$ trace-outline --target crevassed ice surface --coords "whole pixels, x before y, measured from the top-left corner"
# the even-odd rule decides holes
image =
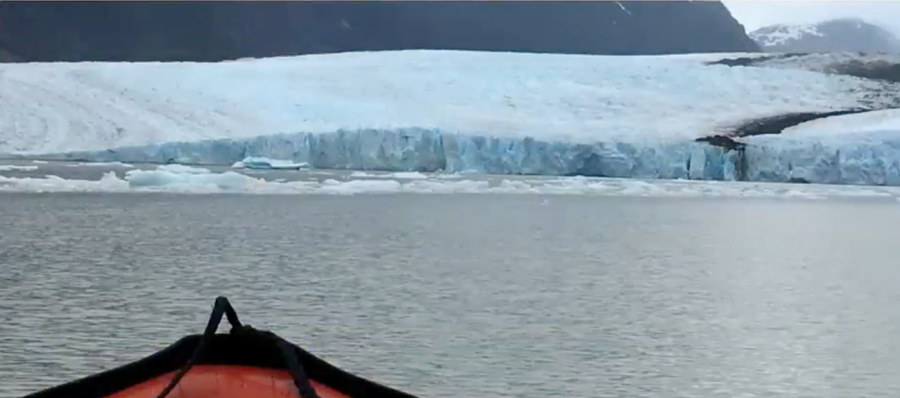
[[[249,157],[264,157],[324,168],[397,171],[430,171],[727,180],[736,179],[736,164],[745,180],[892,184],[897,178],[897,155],[892,132],[880,132],[877,139],[859,141],[861,134],[834,135],[827,143],[816,138],[756,137],[740,160],[735,153],[692,141],[696,138],[724,132],[747,120],[793,112],[821,112],[882,104],[885,84],[848,77],[787,68],[708,66],[711,55],[625,57],[432,51],[333,54],[214,63],[59,63],[0,66],[0,152],[51,159],[135,163],[139,162],[230,165]]]

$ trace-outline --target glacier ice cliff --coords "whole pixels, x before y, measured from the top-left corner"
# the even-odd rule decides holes
[[[900,186],[900,133],[888,132],[869,133],[849,140],[841,136],[810,138],[803,135],[793,138],[782,135],[766,135],[745,138],[741,149],[731,150],[701,142],[678,140],[640,140],[586,144],[536,140],[532,138],[495,137],[445,133],[436,129],[409,128],[392,130],[366,129],[314,134],[278,134],[245,139],[223,139],[189,142],[173,142],[102,150],[41,155],[40,159],[100,162],[212,165],[231,165],[250,157],[262,157],[309,164],[311,168],[383,171],[400,171],[575,176],[657,179],[679,179],[733,181],[785,182]]]

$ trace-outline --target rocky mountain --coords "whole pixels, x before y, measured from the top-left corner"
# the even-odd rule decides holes
[[[720,1],[649,2],[476,1],[446,2],[424,1],[381,2],[332,2],[168,1],[91,2],[87,1],[0,1],[0,61],[212,61],[240,58],[367,50],[442,49],[597,54],[654,54],[700,52],[752,52],[760,50]]]
[[[871,23],[858,19],[836,19],[815,24],[793,25],[774,25],[761,28],[751,32],[749,36],[761,46],[764,51],[773,52],[844,52],[848,51],[877,52],[900,52],[900,40],[889,30]]]

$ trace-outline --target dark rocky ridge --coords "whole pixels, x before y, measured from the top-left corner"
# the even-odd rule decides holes
[[[15,56],[10,52],[1,48],[0,49],[0,62],[15,62],[19,60],[18,57]]]
[[[317,2],[257,2],[189,1],[149,2],[17,1],[0,3],[0,61],[216,61],[229,59],[370,50],[437,49],[623,55],[704,52],[758,52],[759,48],[720,1],[673,2],[630,2],[489,1]]]

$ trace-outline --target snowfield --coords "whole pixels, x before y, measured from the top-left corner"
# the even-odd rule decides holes
[[[893,134],[900,131],[900,109],[891,109],[887,110],[876,111],[824,118],[804,123],[788,128],[783,131],[786,137],[791,138],[824,139],[830,138],[843,139],[845,135],[851,134],[859,141],[864,141],[882,133],[887,138]]]
[[[887,83],[810,70],[803,65],[766,67],[735,67],[705,64],[726,57],[759,57],[767,54],[711,54],[623,57],[435,51],[398,51],[301,56],[213,63],[70,63],[0,64],[0,152],[8,157],[105,162],[231,165],[249,158],[268,158],[270,162],[318,168],[395,171],[431,171],[718,180],[797,181],[873,185],[900,185],[900,128],[831,128],[821,137],[814,128],[803,133],[749,137],[744,152],[730,151],[693,140],[716,134],[728,135],[747,121],[789,113],[888,108],[897,104],[898,88]]]

